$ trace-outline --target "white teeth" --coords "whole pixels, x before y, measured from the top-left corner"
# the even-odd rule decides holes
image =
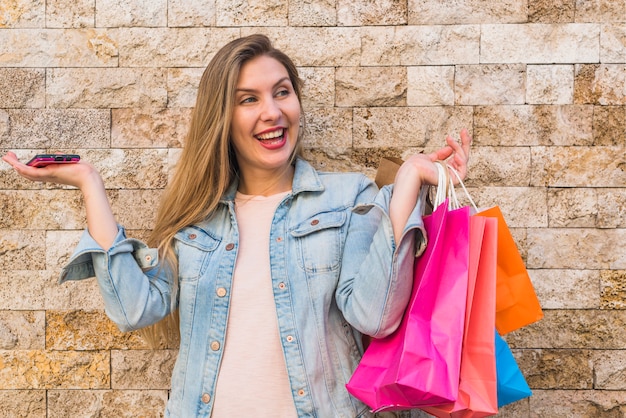
[[[277,138],[282,136],[284,131],[283,129],[278,129],[280,130],[273,131],[268,133],[257,135],[257,138],[261,140],[265,140]]]

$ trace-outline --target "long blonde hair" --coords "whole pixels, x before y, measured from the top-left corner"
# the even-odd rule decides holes
[[[200,81],[197,97],[184,147],[171,182],[165,191],[158,211],[155,225],[149,240],[149,245],[158,248],[163,269],[170,277],[173,315],[152,326],[142,329],[142,335],[153,347],[166,345],[171,346],[178,338],[177,298],[178,290],[178,262],[174,249],[174,236],[180,229],[211,217],[228,187],[238,176],[238,166],[230,139],[230,133],[236,87],[242,66],[252,59],[262,55],[274,58],[285,67],[302,108],[301,92],[302,83],[295,65],[287,55],[272,46],[271,41],[264,35],[257,34],[233,40],[220,49],[207,66]],[[293,162],[301,153],[301,138],[304,127],[299,130],[299,135],[291,158]]]

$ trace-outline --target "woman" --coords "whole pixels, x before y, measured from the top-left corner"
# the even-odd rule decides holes
[[[466,131],[461,132],[461,144],[447,137],[447,146],[429,155],[414,155],[399,169],[394,186],[379,190],[362,174],[319,173],[300,157],[302,130],[301,83],[294,63],[260,34],[232,41],[219,50],[203,74],[187,139],[175,174],[161,204],[150,243],[155,249],[128,237],[114,219],[98,172],[88,163],[31,168],[19,162],[12,152],[2,158],[26,179],[73,185],[83,192],[87,214],[87,228],[75,252],[62,274],[62,281],[97,277],[109,317],[123,330],[139,329],[158,323],[176,311],[179,317],[180,347],[165,416],[178,417],[297,417],[370,417],[369,409],[347,393],[345,386],[362,355],[361,334],[382,338],[398,326],[410,294],[416,238],[420,238],[422,224],[417,195],[422,184],[437,184],[436,160],[445,160],[465,177],[471,141]]]

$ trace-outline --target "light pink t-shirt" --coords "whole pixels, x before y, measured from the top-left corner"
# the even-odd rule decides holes
[[[269,236],[272,219],[278,204],[288,192],[267,197],[236,194],[235,209],[240,237],[238,254],[235,266],[223,358],[218,377],[212,418],[251,417],[262,418],[298,417],[293,401],[278,331],[277,314],[272,288],[269,259]]]

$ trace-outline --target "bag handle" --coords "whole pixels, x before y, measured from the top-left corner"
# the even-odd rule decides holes
[[[475,211],[478,212],[477,206],[469,193],[456,169],[455,169],[444,161],[436,161],[435,164],[438,170],[438,186],[432,186],[435,190],[434,207],[437,207],[447,199],[448,199],[448,207],[450,210],[460,208],[461,206],[457,196],[455,187],[452,176],[448,173],[453,173],[465,193],[466,196]]]

